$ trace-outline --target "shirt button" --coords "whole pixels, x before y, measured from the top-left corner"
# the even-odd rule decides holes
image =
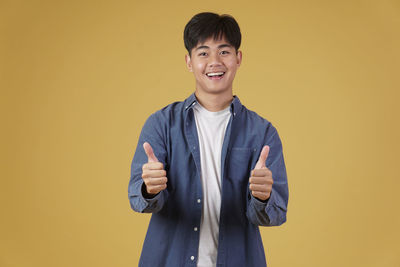
[[[196,227],[194,227],[194,231],[197,231],[199,229]]]
[[[197,199],[197,203],[201,203],[201,199]]]
[[[195,257],[193,256],[192,256],[189,258],[193,261]]]

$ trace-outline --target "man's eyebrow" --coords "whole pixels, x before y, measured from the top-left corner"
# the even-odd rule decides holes
[[[233,46],[229,44],[222,44],[218,46],[219,49],[229,47],[227,48],[231,48]]]
[[[204,45],[200,46],[195,49],[196,51],[202,49],[209,49],[209,47]]]
[[[224,48],[228,47],[229,48],[233,46],[229,44],[222,44],[218,46],[218,49]],[[201,45],[203,46],[200,46],[196,48],[195,47],[195,51],[202,49],[209,49],[210,47],[205,45]]]

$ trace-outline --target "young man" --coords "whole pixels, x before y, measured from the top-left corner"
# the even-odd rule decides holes
[[[275,226],[285,223],[288,199],[288,186],[281,142],[276,129],[266,120],[246,108],[232,92],[233,80],[243,58],[240,50],[241,34],[237,22],[229,15],[219,15],[211,13],[201,13],[194,16],[187,24],[184,31],[184,41],[188,54],[185,59],[189,71],[193,72],[196,83],[196,92],[182,102],[175,102],[152,114],[143,127],[132,163],[130,181],[128,190],[131,207],[138,212],[151,212],[152,216],[144,243],[139,265],[151,267],[168,266],[174,267],[187,266],[207,267],[211,266],[246,267],[255,267],[266,266],[264,251],[258,226]]]

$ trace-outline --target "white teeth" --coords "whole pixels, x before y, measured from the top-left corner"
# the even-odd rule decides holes
[[[207,73],[207,76],[211,77],[214,76],[219,76],[224,74],[224,72],[216,72],[212,73]]]

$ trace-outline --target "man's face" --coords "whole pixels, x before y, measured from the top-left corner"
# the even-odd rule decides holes
[[[238,51],[223,38],[219,40],[215,40],[212,37],[207,39],[204,43],[200,43],[192,49],[191,56],[187,55],[185,58],[189,71],[193,72],[196,80],[196,89],[205,93],[218,94],[232,92],[232,84],[237,70],[240,65],[242,57],[241,51]]]

